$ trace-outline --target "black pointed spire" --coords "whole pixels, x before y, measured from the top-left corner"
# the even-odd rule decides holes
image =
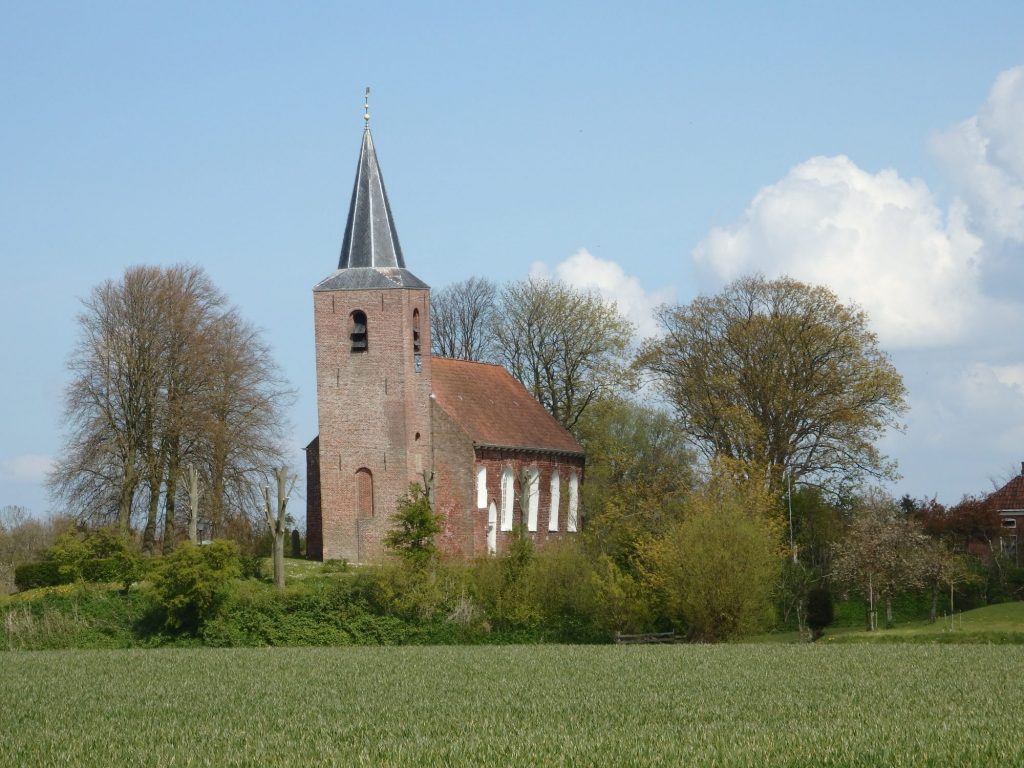
[[[405,264],[376,155],[368,122],[364,132],[350,208],[339,261],[339,269],[362,267],[381,268],[404,268]]]

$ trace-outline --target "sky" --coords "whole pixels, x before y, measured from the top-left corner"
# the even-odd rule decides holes
[[[1019,470],[1024,454],[1024,168],[1024,5],[1018,2],[824,3],[415,3],[19,3],[0,1],[0,315],[4,352],[0,385],[0,505],[19,504],[42,516],[52,510],[43,479],[63,445],[63,394],[82,301],[93,287],[135,265],[198,264],[264,334],[298,396],[289,414],[293,466],[304,468],[302,448],[316,432],[311,287],[336,267],[361,137],[363,87],[371,86],[372,131],[408,268],[435,288],[478,274],[500,282],[539,275],[556,277],[614,300],[646,336],[658,332],[650,311],[660,303],[687,302],[751,271],[821,283],[867,311],[880,342],[904,377],[910,407],[903,432],[887,434],[881,446],[903,473],[893,492],[954,502],[967,493],[984,493]]]

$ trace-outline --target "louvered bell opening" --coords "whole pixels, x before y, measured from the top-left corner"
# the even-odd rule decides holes
[[[413,344],[414,352],[419,353],[421,348],[420,333],[418,329],[413,330]]]
[[[351,341],[351,351],[356,352],[365,352],[368,348],[368,342],[367,323],[365,314],[361,312],[355,312],[352,316],[352,320],[350,337]]]

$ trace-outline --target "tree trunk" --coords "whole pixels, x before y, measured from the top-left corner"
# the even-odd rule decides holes
[[[118,502],[118,528],[122,534],[127,534],[130,529],[132,506],[135,490],[138,482],[133,464],[135,454],[131,452],[128,457],[124,470],[124,476],[119,493]]]
[[[266,485],[263,489],[265,518],[274,538],[273,558],[275,587],[280,590],[285,589],[284,552],[284,543],[287,532],[286,523],[286,508],[288,500],[286,487],[288,482],[287,467],[281,467],[275,471],[277,486],[277,502],[276,515],[271,505],[270,488]]]
[[[868,631],[875,631],[876,627],[876,620],[875,603],[872,577],[869,574],[869,604],[868,627]]]
[[[166,486],[165,511],[163,538],[163,552],[168,552],[173,547],[175,531],[176,501],[178,474],[180,469],[179,462],[177,441],[175,440],[169,453]]]
[[[143,534],[142,549],[144,554],[153,555],[155,548],[156,533],[160,494],[160,475],[151,469],[148,483],[149,495],[146,523]]]
[[[932,597],[929,621],[934,624],[937,619],[937,609],[939,588],[938,581],[934,581],[932,587]]]
[[[885,597],[886,628],[888,629],[893,627],[892,599],[890,594],[887,593]]]
[[[274,542],[273,559],[275,586],[280,590],[285,589],[284,551],[285,539],[285,532],[282,530],[275,530],[274,535]]]

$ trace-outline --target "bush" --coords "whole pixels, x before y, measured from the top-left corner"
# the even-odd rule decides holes
[[[169,629],[197,632],[205,620],[214,614],[224,595],[224,589],[230,580],[241,575],[239,548],[233,541],[215,540],[208,545],[198,546],[186,541],[156,564],[151,575],[152,589],[156,604],[164,614],[165,624]]]
[[[395,527],[384,537],[385,546],[404,561],[416,567],[424,566],[436,557],[436,548],[434,537],[441,531],[440,516],[432,511],[427,493],[420,484],[414,483],[409,486],[409,492],[398,501],[398,508],[392,519]]]
[[[121,582],[126,587],[139,578],[142,570],[141,561],[132,544],[122,533],[115,529],[106,528],[87,532],[70,531],[60,536],[48,552],[48,559],[52,560],[67,583],[73,581],[108,582]]]
[[[20,591],[49,586],[55,586],[72,581],[61,574],[56,563],[51,560],[42,560],[24,564],[16,567],[14,576],[15,584]]]
[[[320,569],[322,573],[345,573],[350,570],[350,566],[348,560],[343,558],[341,559],[329,559],[323,562]]]
[[[809,590],[807,597],[807,624],[812,633],[812,640],[817,640],[822,636],[824,629],[832,623],[834,616],[832,595],[829,589],[825,587],[819,586]]]

